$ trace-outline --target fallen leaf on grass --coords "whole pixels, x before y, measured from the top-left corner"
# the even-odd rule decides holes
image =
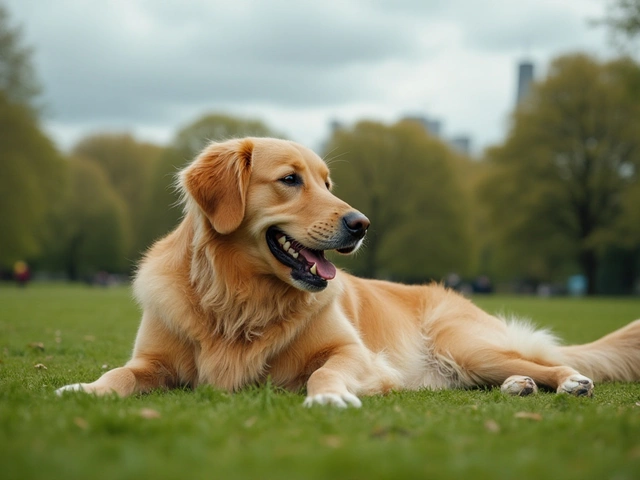
[[[492,433],[498,433],[500,430],[500,426],[493,420],[487,420],[484,425],[485,429]]]
[[[328,435],[323,438],[323,443],[327,446],[331,448],[338,448],[342,446],[342,441],[339,436],[332,435]]]
[[[158,418],[162,415],[157,411],[152,409],[146,408],[144,408],[140,410],[139,414],[142,418],[149,419],[153,419]]]
[[[395,435],[403,437],[407,437],[411,435],[409,431],[400,427],[393,426],[389,427],[384,427],[378,426],[373,429],[370,434],[371,438],[388,438]]]
[[[88,422],[84,419],[80,417],[76,417],[73,421],[75,425],[79,427],[80,429],[85,430],[89,427]]]
[[[47,368],[44,364],[40,363],[34,365],[34,368],[39,369],[47,370]]]
[[[257,421],[259,419],[255,416],[253,416],[249,418],[243,424],[245,428],[249,428],[253,426]]]
[[[41,342],[32,342],[28,344],[28,348],[29,347],[35,350],[44,351],[45,349],[44,344]]]
[[[531,419],[536,421],[540,421],[542,420],[542,416],[540,414],[531,412],[526,412],[522,411],[514,414],[515,419],[516,418],[527,419]]]

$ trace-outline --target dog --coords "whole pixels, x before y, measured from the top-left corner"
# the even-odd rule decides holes
[[[209,144],[177,177],[184,204],[184,216],[177,228],[152,246],[142,260],[133,283],[134,294],[143,312],[131,359],[122,367],[111,370],[92,383],[68,384],[57,393],[79,390],[100,395],[113,393],[125,396],[162,388],[207,384],[232,392],[270,379],[273,385],[296,391],[307,390],[303,405],[361,406],[360,397],[399,390],[467,388],[498,385],[505,394],[524,396],[534,393],[541,387],[577,396],[592,396],[595,381],[636,381],[640,379],[640,319],[590,344],[563,347],[551,333],[517,320],[510,321],[487,314],[465,297],[436,283],[419,286],[358,278],[336,268],[324,255],[331,250],[348,255],[361,246],[370,223],[366,216],[332,194],[330,172],[324,161],[310,150],[294,142],[269,138],[244,138]]]

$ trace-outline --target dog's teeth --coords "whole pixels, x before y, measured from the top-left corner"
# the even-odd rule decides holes
[[[288,251],[291,245],[291,243],[289,242],[285,242],[283,245],[283,249],[286,251]]]
[[[298,253],[292,248],[289,248],[288,251],[289,254],[293,255],[294,253]]]
[[[278,242],[282,245],[284,245],[286,241],[286,237],[284,235],[282,236],[278,239]]]
[[[297,259],[299,255],[299,253],[294,251],[292,253],[291,249],[289,252],[294,259]]]
[[[315,275],[317,275],[317,267],[315,263],[311,266],[310,271],[311,273]]]

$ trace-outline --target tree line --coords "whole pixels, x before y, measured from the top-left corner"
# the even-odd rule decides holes
[[[583,274],[590,293],[632,292],[640,277],[640,65],[630,56],[606,62],[580,52],[555,58],[546,77],[535,84],[528,96],[513,112],[505,141],[473,159],[460,154],[412,120],[389,124],[368,120],[334,130],[319,153],[330,165],[336,193],[368,216],[372,222],[364,249],[352,257],[335,256],[335,262],[358,275],[412,282],[440,280],[452,272],[468,278],[486,274],[496,282],[564,283],[569,275]],[[39,86],[30,62],[30,50],[22,45],[20,31],[11,25],[5,10],[0,7],[0,246],[0,268],[8,272],[17,260],[27,260],[34,270],[61,273],[74,280],[90,277],[100,271],[130,274],[148,245],[175,227],[182,215],[174,185],[175,174],[209,141],[247,135],[284,137],[262,121],[215,113],[204,115],[178,131],[168,146],[140,141],[128,133],[94,133],[80,140],[68,153],[59,152],[40,126]]]

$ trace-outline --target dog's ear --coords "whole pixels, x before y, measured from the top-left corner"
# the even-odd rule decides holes
[[[238,139],[209,145],[196,159],[191,165],[181,172],[180,181],[184,190],[193,198],[200,208],[208,217],[214,229],[221,234],[231,233],[239,227],[244,217],[246,197],[252,165],[253,142],[249,139]]]

